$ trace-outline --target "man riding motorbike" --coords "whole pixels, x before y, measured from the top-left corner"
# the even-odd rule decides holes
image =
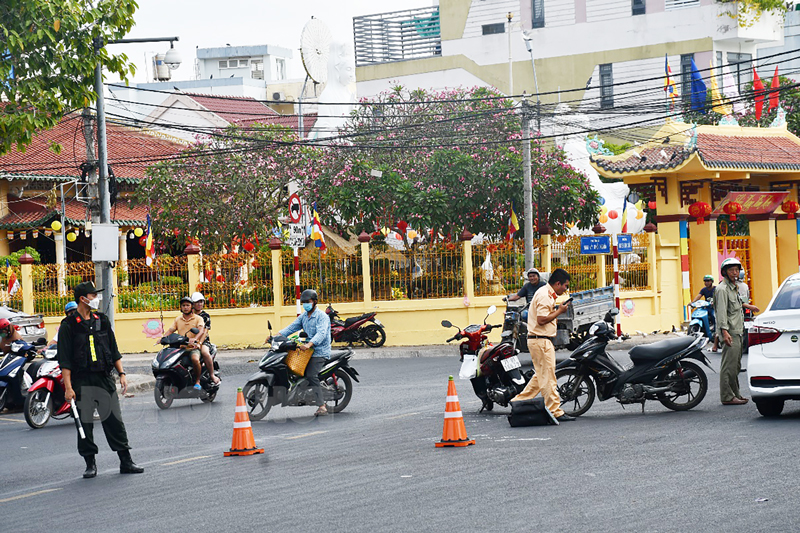
[[[181,315],[176,318],[171,328],[165,333],[165,337],[176,332],[180,335],[185,336],[189,339],[186,349],[190,355],[193,367],[195,380],[194,389],[201,390],[200,380],[202,372],[200,361],[200,340],[205,330],[203,320],[200,316],[195,314],[193,310],[193,303],[191,297],[185,296],[180,299],[180,307]],[[199,330],[197,334],[193,334],[190,330],[195,327]],[[211,368],[210,372],[213,376],[213,363],[207,368]]]
[[[208,369],[213,383],[219,383],[220,379],[213,370],[214,367],[211,355],[211,345],[209,335],[211,327],[211,322],[210,315],[204,309],[205,299],[201,292],[194,292],[191,297],[194,313],[202,318],[204,322],[204,332],[199,337],[200,348],[203,362]]]
[[[528,307],[529,307],[534,295],[538,289],[545,285],[545,282],[541,281],[539,271],[535,268],[531,268],[526,273],[528,281],[523,286],[516,294],[508,297],[507,301],[516,301],[524,297],[526,298],[526,308],[522,311],[521,316],[522,320],[527,320],[528,312]]]
[[[11,344],[15,341],[22,340],[22,337],[18,330],[18,327],[11,324],[8,319],[2,318],[0,321],[0,349],[4,355],[11,351]]]

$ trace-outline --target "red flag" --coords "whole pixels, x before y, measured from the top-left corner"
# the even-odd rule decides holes
[[[778,72],[778,67],[776,64],[775,72],[772,81],[771,85],[771,89],[769,98],[769,102],[768,113],[779,107],[779,90],[780,84]]]
[[[764,96],[765,88],[754,67],[753,69],[754,75],[753,87],[755,96],[755,101],[756,119],[760,120],[762,115]]]

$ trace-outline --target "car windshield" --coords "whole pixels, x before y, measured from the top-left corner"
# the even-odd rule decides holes
[[[786,282],[780,290],[770,310],[789,310],[800,309],[800,279],[793,279]]]

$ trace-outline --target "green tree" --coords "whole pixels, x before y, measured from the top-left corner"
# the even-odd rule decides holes
[[[123,79],[135,71],[125,54],[111,55],[104,46],[96,54],[92,39],[108,40],[122,38],[134,25],[133,15],[138,5],[132,0],[102,0],[95,2],[88,0],[3,0],[0,4],[0,100],[4,102],[0,108],[0,154],[6,154],[15,144],[20,151],[30,143],[35,132],[54,127],[66,112],[87,106],[96,100],[93,85],[95,65],[101,61],[105,70],[117,74]]]

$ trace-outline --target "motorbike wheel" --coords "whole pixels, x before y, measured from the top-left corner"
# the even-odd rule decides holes
[[[52,411],[52,397],[49,397],[47,389],[39,389],[26,396],[24,403],[24,417],[29,426],[34,429],[40,429],[44,427],[51,417]]]
[[[386,334],[383,328],[375,324],[370,324],[363,329],[361,337],[365,344],[370,347],[375,348],[382,347],[386,340]]]
[[[338,413],[345,409],[352,397],[352,381],[348,373],[341,369],[336,369],[331,377],[321,382],[326,406],[331,413]],[[328,400],[329,396],[333,396],[332,400]],[[338,395],[339,399],[335,399]]]
[[[593,403],[596,395],[594,383],[588,376],[580,376],[577,370],[573,368],[564,368],[556,372],[557,384],[558,392],[561,399],[561,407],[564,412],[570,416],[577,417],[587,412]]]
[[[244,386],[243,393],[250,420],[261,420],[267,415],[271,408],[269,389],[268,384],[261,382],[249,382]]]
[[[658,377],[658,381],[671,383],[673,386],[678,385],[679,390],[660,393],[657,395],[660,402],[666,407],[672,410],[679,411],[684,411],[689,410],[701,403],[705,396],[708,388],[708,382],[706,374],[698,365],[691,362],[682,361],[681,366],[684,373],[695,374],[690,377],[681,377],[677,369],[669,369],[662,372]],[[681,402],[675,401],[685,396],[685,401]]]
[[[688,334],[691,335],[698,333],[700,331],[700,327],[699,324],[691,324],[688,330]]]
[[[217,393],[217,391],[210,393],[208,393],[206,397],[200,400],[204,403],[210,403],[214,401]]]
[[[154,398],[158,407],[162,409],[168,409],[172,405],[174,398],[170,391],[171,391],[172,386],[170,382],[161,381],[154,388]]]

